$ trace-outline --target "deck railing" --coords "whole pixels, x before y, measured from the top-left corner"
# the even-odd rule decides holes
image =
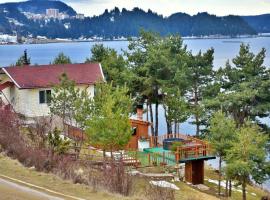
[[[212,154],[212,150],[210,146],[211,145],[205,144],[193,144],[195,145],[180,147],[178,147],[176,153],[176,160],[178,161],[192,159],[201,158],[209,156],[213,155]]]
[[[150,139],[150,147],[157,147],[162,146],[162,144],[163,140],[173,138],[183,139],[182,144],[184,145],[176,148],[175,157],[176,162],[183,160],[193,159],[205,157],[213,155],[211,147],[211,145],[207,143],[207,142],[194,137],[182,134],[165,134],[167,135],[157,136],[151,136]]]
[[[176,138],[185,140],[189,140],[189,136],[179,133],[175,134],[167,134],[159,136],[150,136],[149,139],[150,143],[150,147],[153,147],[162,146],[162,144],[163,140],[167,139]]]

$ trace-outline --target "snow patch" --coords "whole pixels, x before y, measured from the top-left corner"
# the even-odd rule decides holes
[[[151,181],[149,182],[152,186],[153,185],[160,187],[168,188],[176,190],[180,190],[181,189],[174,184],[170,183],[166,181]]]

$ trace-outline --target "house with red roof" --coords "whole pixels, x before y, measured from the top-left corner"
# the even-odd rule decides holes
[[[85,63],[81,64],[71,64],[49,65],[26,66],[10,67],[6,67],[0,68],[0,107],[11,108],[16,112],[31,118],[45,116],[49,115],[49,104],[53,86],[59,84],[59,77],[64,73],[72,80],[75,82],[77,88],[86,89],[92,98],[94,95],[94,86],[96,82],[104,80],[104,76],[102,68],[99,63]]]

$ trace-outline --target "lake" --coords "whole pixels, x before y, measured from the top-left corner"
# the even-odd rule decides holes
[[[24,50],[27,48],[28,54],[31,58],[31,64],[48,64],[61,52],[70,57],[72,61],[77,63],[84,62],[88,56],[90,58],[90,48],[98,42],[73,42],[75,43],[61,43],[39,44],[8,45],[0,45],[0,67],[10,65],[16,63],[17,59],[22,55]],[[264,47],[267,51],[265,62],[265,66],[270,66],[270,37],[257,37],[255,38],[246,38],[224,39],[185,39],[184,42],[193,53],[198,53],[200,50],[205,51],[211,47],[215,49],[214,58],[214,67],[216,68],[223,67],[228,59],[230,60],[238,54],[240,44],[242,43],[249,44],[253,52],[255,53],[259,52]],[[128,41],[106,41],[97,43],[103,43],[103,44],[118,51],[119,53],[127,49]],[[195,127],[188,122],[181,124],[180,129],[181,132],[192,135],[195,133]],[[166,133],[166,127],[163,110],[160,106],[160,121],[159,130],[160,134]],[[218,162],[214,161],[209,162],[212,166],[216,167]],[[270,124],[269,119],[264,119],[263,122]],[[270,190],[270,182],[266,183],[266,187]]]
[[[27,48],[28,54],[31,58],[31,64],[48,64],[61,52],[67,55],[71,58],[72,62],[80,63],[85,61],[87,57],[90,57],[90,50],[93,45],[98,42],[73,42],[75,43],[61,43],[39,44],[8,45],[0,45],[0,66],[8,66],[15,63],[18,58],[22,55],[24,50]],[[215,68],[223,67],[228,59],[230,60],[238,54],[240,43],[250,44],[251,50],[257,53],[263,48],[267,49],[267,53],[265,61],[265,65],[270,66],[270,37],[258,37],[256,38],[246,38],[224,39],[185,39],[184,42],[190,50],[194,53],[198,53],[200,50],[205,51],[211,47],[215,49],[214,58],[214,64]],[[123,50],[127,50],[128,42],[126,41],[107,41],[103,42],[99,42],[105,44],[103,45],[116,49],[120,54]],[[188,134],[194,134],[195,130],[193,126],[188,123],[181,124],[181,131]],[[159,129],[161,134],[166,133],[166,127],[164,123],[160,123]],[[269,123],[269,119],[264,119],[265,123]],[[164,115],[161,109],[160,114],[162,118]],[[164,121],[163,119],[160,121]]]
[[[71,58],[73,62],[84,62],[86,58],[90,56],[90,48],[97,42],[78,42],[76,43],[61,43],[39,44],[8,45],[0,45],[0,66],[7,66],[15,63],[18,58],[22,55],[24,50],[27,49],[28,53],[31,58],[31,64],[49,64],[60,51],[67,55]],[[204,51],[212,47],[215,49],[214,60],[214,66],[217,68],[225,65],[226,61],[233,58],[239,51],[239,47],[241,43],[249,44],[252,50],[256,53],[263,47],[267,49],[267,56],[265,62],[268,65],[270,65],[270,37],[256,37],[258,38],[215,39],[187,39],[183,41],[187,46],[190,51],[191,49],[193,53],[197,53],[200,50]],[[127,49],[128,41],[105,41],[107,42],[102,42],[104,45],[115,49],[119,52]]]

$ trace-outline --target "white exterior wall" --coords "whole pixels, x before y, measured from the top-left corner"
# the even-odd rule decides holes
[[[49,108],[47,104],[40,104],[39,101],[39,89],[24,89],[18,90],[20,89],[16,88],[16,97],[14,107],[15,111],[28,117],[36,117],[45,116],[49,115]]]
[[[44,90],[49,90],[52,88],[47,88],[41,89],[43,88],[33,89],[20,89],[15,86],[11,87],[9,87],[3,90],[3,92],[8,99],[9,101],[12,105],[16,112],[24,115],[27,117],[35,117],[48,116],[50,113],[49,106],[46,104],[40,104],[39,101],[39,91]],[[90,97],[94,97],[94,85],[86,86],[87,85],[77,86],[77,88],[82,89],[82,90],[87,89],[88,92]],[[2,98],[5,104],[8,104],[4,99],[5,98]]]
[[[10,104],[8,103],[12,100],[10,99],[11,97],[10,93],[11,91],[9,86],[8,88],[6,88],[2,91],[3,93],[3,95],[0,91],[0,98],[3,100],[4,104]],[[4,74],[0,74],[0,84],[4,83],[8,81],[11,81],[8,76],[7,76]]]
[[[16,88],[16,98],[15,109],[17,112],[22,114],[28,117],[36,117],[47,116],[50,114],[50,110],[48,104],[44,103],[45,104],[40,104],[39,101],[39,91],[44,90],[50,90],[50,88],[38,89],[22,89],[20,90]],[[94,86],[92,85],[87,88],[88,93],[89,91],[89,96],[92,97],[94,96]],[[76,88],[84,89],[88,86],[79,86]]]

